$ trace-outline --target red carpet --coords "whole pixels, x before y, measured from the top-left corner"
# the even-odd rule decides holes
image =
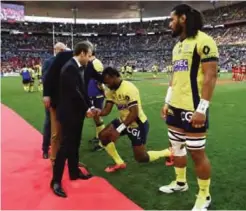
[[[49,187],[49,183],[51,178],[51,170],[50,161],[41,159],[41,143],[42,137],[40,133],[14,112],[10,109],[3,105],[1,105],[1,111],[2,117],[1,121],[2,139],[2,156],[1,158],[2,162],[1,189],[2,205],[1,209],[22,210],[70,210],[74,209],[79,210],[143,210],[109,184],[104,178],[96,177],[86,181],[81,180],[77,181],[69,181],[67,169],[64,174],[63,185],[68,194],[68,198],[64,199],[54,195]]]

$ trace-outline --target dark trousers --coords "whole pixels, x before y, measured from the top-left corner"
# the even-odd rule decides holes
[[[82,130],[83,126],[84,118],[80,118],[82,119],[61,122],[61,143],[60,148],[57,153],[55,162],[53,170],[53,181],[56,182],[61,183],[62,178],[66,159],[68,159],[68,163],[69,173],[70,178],[76,178],[80,171],[78,167],[79,163],[79,151],[81,139]]]
[[[44,153],[48,153],[49,148],[50,144],[51,134],[51,128],[50,113],[48,109],[45,109],[45,118],[43,130],[43,138],[42,149]]]

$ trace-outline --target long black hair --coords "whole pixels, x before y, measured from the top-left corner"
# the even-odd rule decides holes
[[[197,34],[199,29],[200,31],[203,27],[203,17],[201,13],[197,10],[186,4],[180,4],[172,9],[172,13],[173,12],[179,17],[183,15],[187,16],[186,17],[186,33],[187,37],[195,37]]]

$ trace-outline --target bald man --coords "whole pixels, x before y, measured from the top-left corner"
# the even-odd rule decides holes
[[[42,75],[43,73],[43,84],[44,88],[43,93],[44,99],[48,99],[52,102],[51,103],[50,105],[45,107],[46,115],[44,126],[43,144],[42,148],[43,152],[43,157],[44,159],[48,159],[48,153],[49,145],[51,145],[51,150],[50,159],[53,165],[56,157],[56,155],[60,145],[60,125],[56,117],[56,101],[58,95],[57,88],[59,85],[59,71],[54,72],[51,68],[52,68],[53,61],[55,60],[57,54],[66,50],[67,50],[66,44],[59,42],[55,44],[54,49],[54,56],[44,61],[43,66]],[[47,95],[46,93],[48,88],[48,90],[53,90],[52,94],[51,95]]]

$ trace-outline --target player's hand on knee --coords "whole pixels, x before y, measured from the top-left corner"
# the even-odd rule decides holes
[[[161,112],[161,118],[166,119],[168,114],[168,104],[166,104],[162,107]]]
[[[204,127],[206,119],[206,115],[198,112],[194,112],[190,121],[191,124],[192,122],[192,126],[195,128],[199,128]]]

